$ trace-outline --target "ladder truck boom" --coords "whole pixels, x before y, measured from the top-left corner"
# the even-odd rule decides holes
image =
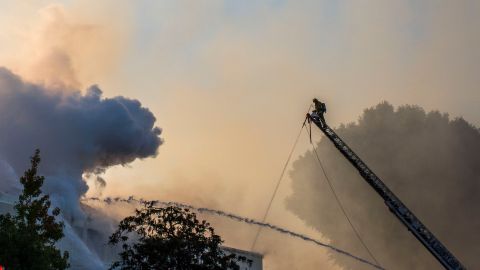
[[[327,109],[317,110],[307,114],[307,119],[315,124],[326,136],[343,155],[358,171],[363,178],[383,199],[390,210],[414,235],[434,256],[447,270],[459,270],[466,269],[460,262],[428,229],[401,201],[383,182],[354,152],[325,122],[323,114]],[[315,105],[319,103],[323,104],[323,108],[325,108],[324,104],[315,99]]]

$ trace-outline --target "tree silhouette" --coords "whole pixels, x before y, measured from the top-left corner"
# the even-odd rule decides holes
[[[480,269],[480,244],[480,213],[478,209],[480,202],[480,131],[462,118],[450,119],[448,115],[433,111],[427,113],[418,106],[402,106],[397,109],[385,102],[367,109],[356,123],[340,126],[335,130],[339,135],[441,241],[468,269]],[[337,193],[360,234],[381,265],[388,269],[444,269],[433,257],[391,213],[380,198],[338,151],[324,136],[317,145],[318,154]],[[343,216],[323,176],[312,151],[308,151],[294,162],[291,173],[293,193],[287,200],[287,207],[300,218],[330,239],[332,244],[371,260]],[[343,256],[331,253],[331,257],[345,269],[368,269]]]
[[[240,269],[236,261],[246,261],[246,258],[232,254],[227,254],[219,247],[223,242],[220,236],[216,235],[209,223],[204,220],[200,222],[196,217],[196,214],[186,209],[173,206],[163,208],[155,207],[155,202],[145,202],[143,208],[136,211],[134,216],[127,217],[121,221],[117,230],[110,238],[110,244],[115,245],[121,242],[123,250],[120,254],[120,260],[113,263],[110,269],[123,269],[127,270],[140,269],[204,270]]]
[[[60,214],[60,208],[55,208],[50,212],[51,203],[48,195],[42,195],[41,189],[45,177],[37,175],[40,161],[40,151],[36,150],[34,155],[31,159],[31,168],[25,171],[24,175],[20,179],[23,189],[18,201],[14,206],[15,212],[15,216],[8,213],[0,216],[0,261],[7,269],[24,270],[61,270],[69,267],[68,260],[68,252],[63,253],[55,247],[55,243],[63,237],[63,231],[64,223],[56,221],[56,217]]]

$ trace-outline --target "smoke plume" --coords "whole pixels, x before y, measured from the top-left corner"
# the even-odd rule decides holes
[[[480,216],[477,208],[480,203],[480,133],[478,129],[461,118],[451,120],[448,115],[434,111],[426,113],[422,108],[415,106],[402,106],[395,110],[393,106],[387,103],[381,103],[375,107],[366,110],[357,123],[340,126],[336,131],[370,167],[453,253],[470,269],[476,269],[480,267],[478,259],[480,235]],[[417,240],[413,236],[387,209],[383,202],[328,140],[324,138],[318,143],[319,154],[327,173],[352,220],[366,243],[381,265],[388,269],[441,269],[441,267]],[[287,200],[288,208],[309,225],[314,227],[330,239],[335,246],[349,250],[356,254],[367,254],[360,244],[343,216],[330,191],[315,160],[313,152],[308,151],[295,162],[291,173],[293,193]],[[346,269],[362,269],[360,265],[354,264],[332,252],[331,257]]]
[[[42,160],[40,173],[46,176],[44,191],[52,196],[52,201],[63,210],[63,217],[70,223],[66,228],[67,241],[74,241],[77,247],[82,244],[73,240],[74,233],[69,227],[82,226],[86,216],[80,207],[79,198],[87,192],[88,187],[81,175],[86,174],[99,174],[111,166],[128,164],[136,159],[156,156],[158,148],[162,142],[159,137],[161,130],[155,126],[156,119],[150,111],[142,106],[139,101],[123,97],[103,98],[101,90],[96,86],[91,86],[86,93],[59,91],[26,82],[5,68],[0,68],[0,75],[0,162],[1,175],[8,176],[0,179],[3,191],[13,191],[19,188],[14,179],[28,167],[28,158],[36,148],[41,149]],[[96,175],[97,182],[105,186],[103,178]]]
[[[59,4],[37,4],[27,5],[23,8],[17,7],[20,11],[9,21],[3,24],[8,25],[24,25],[17,35],[10,34],[5,42],[14,48],[14,51],[2,51],[5,55],[0,61],[5,65],[28,81],[46,85],[50,88],[55,88],[73,91],[87,86],[93,82],[104,81],[100,80],[119,66],[117,61],[120,57],[120,53],[123,49],[124,37],[127,33],[126,27],[115,18],[97,14],[104,12],[112,12],[123,18],[121,10],[125,7],[112,7],[104,8],[102,4],[96,5],[95,9],[85,2],[79,0],[74,8]],[[116,28],[122,28],[124,33],[119,33]],[[92,61],[92,59],[101,59],[101,61]],[[15,13],[15,9],[9,11]],[[108,19],[108,24],[104,22]]]

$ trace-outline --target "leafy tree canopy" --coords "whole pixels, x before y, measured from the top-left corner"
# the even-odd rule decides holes
[[[7,269],[24,270],[60,270],[68,268],[68,252],[62,252],[54,246],[63,236],[64,223],[56,221],[56,217],[60,214],[60,208],[55,208],[50,211],[51,203],[48,195],[42,195],[41,189],[45,177],[37,175],[38,167],[40,160],[40,151],[36,150],[35,154],[31,159],[31,168],[26,170],[20,181],[23,186],[23,191],[14,207],[15,211],[15,216],[8,213],[0,216],[0,261]]]
[[[246,260],[246,258],[224,253],[220,246],[223,242],[220,236],[216,235],[213,228],[205,220],[199,221],[194,213],[186,209],[170,206],[164,208],[156,207],[154,202],[146,202],[143,208],[136,211],[134,216],[128,217],[121,221],[117,230],[110,238],[110,244],[115,245],[121,242],[123,250],[120,254],[120,260],[113,263],[110,269],[160,269],[183,270],[210,270],[239,269],[237,262]]]

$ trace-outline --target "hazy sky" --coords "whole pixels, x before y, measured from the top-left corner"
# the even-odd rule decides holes
[[[165,198],[218,207],[255,218],[260,218],[312,98],[317,97],[327,102],[327,121],[333,125],[356,120],[363,109],[385,100],[395,105],[417,104],[429,110],[435,109],[462,117],[476,125],[480,125],[480,75],[480,2],[459,0],[391,1],[297,1],[276,0],[262,1],[122,1],[116,0],[94,1],[11,1],[0,2],[0,63],[28,80],[65,89],[85,89],[92,84],[99,84],[107,97],[122,95],[139,100],[155,114],[165,142],[160,148],[158,158],[137,161],[127,168],[112,168],[104,175],[107,182],[103,195],[134,195],[152,198]],[[290,192],[286,181],[274,206],[271,220],[314,234],[284,210],[283,197]],[[308,143],[304,139],[296,155],[306,149]]]

